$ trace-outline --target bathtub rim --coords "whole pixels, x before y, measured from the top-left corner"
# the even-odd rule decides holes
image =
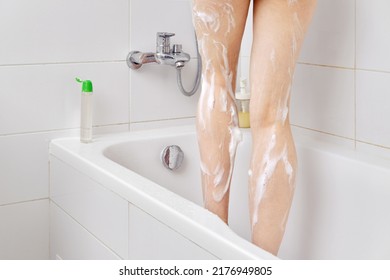
[[[133,132],[127,132],[95,137],[93,143],[87,144],[80,143],[79,137],[60,138],[52,140],[49,147],[50,155],[83,173],[106,189],[115,193],[154,218],[196,244],[217,258],[228,259],[265,259],[272,260],[278,258],[256,246],[235,233],[215,215],[198,205],[176,194],[109,159],[104,155],[104,151],[114,143],[118,144],[130,141],[138,141],[158,135],[164,137],[186,135],[194,132],[194,126],[181,126],[177,127]],[[231,249],[226,250],[227,246]]]
[[[221,221],[215,216],[208,212],[194,203],[196,216],[192,215],[190,209],[179,209],[171,206],[167,207],[160,200],[142,195],[139,186],[145,187],[145,181],[155,189],[157,184],[131,171],[132,176],[125,178],[114,178],[121,175],[123,170],[129,173],[128,169],[110,160],[103,155],[103,150],[114,143],[119,144],[129,141],[130,136],[132,141],[138,141],[147,138],[159,136],[164,137],[185,135],[194,132],[194,125],[183,126],[113,134],[97,137],[92,144],[81,144],[78,137],[58,139],[53,140],[50,145],[50,154],[79,170],[111,191],[119,195],[134,205],[152,216],[188,239],[192,240],[201,247],[205,248],[205,243],[210,244],[205,239],[212,238],[212,249],[204,249],[219,258],[234,259],[279,259],[271,254],[257,247],[234,233]],[[306,149],[318,150],[322,153],[330,153],[335,156],[369,165],[374,165],[379,168],[386,169],[386,172],[390,172],[390,160],[342,146],[301,135],[293,134],[297,146],[302,146]],[[171,199],[179,204],[189,201],[164,189],[171,194],[167,200]],[[172,215],[180,218],[180,222],[173,222]],[[224,249],[228,244],[233,249],[227,253]],[[220,238],[219,234],[228,232],[228,235]],[[125,181],[134,181],[138,187]],[[217,226],[210,229],[209,222]],[[106,168],[115,170],[115,172],[108,172]],[[100,175],[95,177],[95,173]],[[158,209],[154,206],[158,204]],[[196,226],[200,224],[202,228]],[[131,191],[126,188],[130,187]]]

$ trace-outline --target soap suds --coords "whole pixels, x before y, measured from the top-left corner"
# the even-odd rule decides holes
[[[289,8],[290,7],[294,5],[297,4],[298,0],[287,0]]]
[[[241,131],[238,127],[233,125],[229,127],[230,139],[229,148],[230,166],[228,176],[225,184],[223,187],[219,187],[216,183],[215,188],[213,192],[213,198],[216,202],[220,202],[224,197],[229,189],[231,179],[233,171],[235,154],[236,154],[236,150],[238,145],[242,140],[242,136]],[[214,182],[215,184],[215,179]]]
[[[217,0],[204,3],[198,3],[193,6],[193,18],[196,29],[203,31],[198,35],[199,49],[204,63],[202,75],[202,90],[198,110],[199,128],[205,133],[212,135],[214,129],[210,125],[212,122],[212,115],[215,116],[218,112],[226,115],[230,120],[227,126],[227,139],[221,138],[221,142],[218,146],[223,154],[228,153],[229,157],[229,170],[218,169],[211,172],[206,166],[210,164],[206,158],[201,164],[201,169],[204,175],[211,177],[206,181],[214,186],[213,193],[213,197],[216,202],[221,201],[229,189],[237,146],[241,139],[241,133],[238,127],[238,119],[234,101],[234,92],[232,87],[233,73],[229,64],[227,44],[223,39],[229,37],[229,33],[236,27],[234,8],[231,0],[222,2]],[[205,140],[198,136],[200,142]]]
[[[276,169],[279,163],[282,162],[284,166],[284,170],[289,179],[289,183],[291,183],[293,176],[293,168],[288,159],[288,153],[287,144],[285,144],[283,148],[280,152],[275,155],[274,151],[276,146],[276,135],[273,133],[267,147],[262,161],[260,170],[260,174],[256,182],[254,193],[254,210],[252,214],[252,231],[258,220],[258,214],[260,203],[263,198],[270,180],[273,176]],[[275,132],[275,127],[273,131]]]

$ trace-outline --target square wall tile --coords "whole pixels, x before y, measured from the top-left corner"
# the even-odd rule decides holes
[[[390,31],[389,33],[390,19],[389,15],[390,7],[390,1],[386,0],[373,0],[369,1],[363,0],[356,0],[356,62],[358,68],[390,71],[390,57],[389,53],[390,45]]]
[[[49,193],[49,167],[48,163],[49,157],[49,143],[51,139],[63,137],[78,136],[80,130],[69,130],[67,131],[60,131],[44,133],[23,134],[4,136],[0,136],[0,205],[8,204],[25,201],[47,198]]]
[[[41,260],[49,259],[49,203],[48,199],[44,199],[22,203],[0,206],[0,260],[16,260],[14,259],[24,260],[43,259]]]
[[[291,123],[298,126],[332,134],[339,136],[353,139],[355,135],[355,108],[354,77],[354,71],[350,70],[334,68],[305,65],[298,64],[296,70],[293,85],[291,99]]]
[[[5,204],[48,197],[48,144],[46,141],[47,134],[31,134],[27,135],[19,135],[0,137],[0,155],[0,205]]]
[[[27,64],[34,63],[57,62],[94,61],[125,59],[128,51],[128,34],[129,0],[118,0],[114,2],[110,0],[86,0],[82,1],[72,0],[65,1],[57,0],[39,0],[35,1],[15,0],[2,0],[0,10],[0,33],[1,37],[0,52],[0,64]]]
[[[353,68],[355,63],[355,0],[317,0],[317,7],[310,25],[304,42],[299,60],[301,62],[316,64],[337,66]],[[372,1],[366,1],[369,6]]]
[[[75,77],[92,80],[94,88],[94,106],[93,125],[128,123],[129,114],[128,97],[128,89],[129,71],[125,62],[111,63],[54,64],[48,65],[13,66],[0,67],[0,135],[24,132],[39,131],[58,129],[74,128],[80,126],[80,99],[81,85],[75,81]]]
[[[182,44],[183,48],[183,51],[189,53],[193,57],[197,57],[195,41],[195,33],[192,22],[192,9],[190,0],[131,0],[130,3],[130,40],[131,50],[137,50],[143,52],[156,52],[156,32],[166,32],[175,33],[176,35],[171,38],[171,44]]]
[[[357,71],[356,75],[357,81],[356,89],[357,95],[356,103],[357,109],[357,117],[356,121],[357,125],[357,140],[390,148],[390,109],[390,73],[385,73],[366,71]]]
[[[194,117],[196,114],[196,107],[200,91],[200,87],[194,95],[190,97],[183,95],[178,88],[176,77],[176,69],[170,66],[164,65],[145,65],[137,70],[130,70],[130,79],[131,95],[130,110],[131,114],[130,121],[134,122],[160,120]],[[197,69],[197,60],[193,59],[182,69],[182,79],[184,88],[188,90],[193,87]]]

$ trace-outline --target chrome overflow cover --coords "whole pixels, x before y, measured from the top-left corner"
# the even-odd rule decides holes
[[[184,158],[184,154],[180,147],[176,145],[172,145],[165,147],[161,153],[161,160],[163,164],[167,169],[171,170],[175,170],[179,168],[182,164]]]

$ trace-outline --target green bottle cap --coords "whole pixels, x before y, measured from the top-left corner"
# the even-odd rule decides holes
[[[82,83],[82,92],[93,92],[93,88],[92,83],[90,80],[84,80],[84,81],[78,78],[76,78],[76,81],[80,83]]]

